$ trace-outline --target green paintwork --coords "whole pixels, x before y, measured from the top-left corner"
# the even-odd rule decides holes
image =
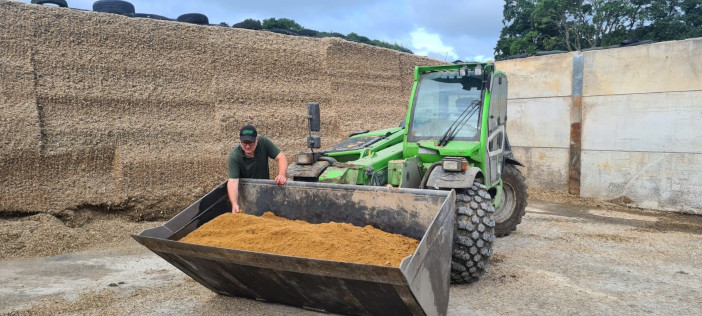
[[[370,150],[365,150],[361,158],[356,160],[337,164],[332,167],[328,167],[319,177],[320,182],[332,183],[355,184],[360,184],[365,185],[370,184],[371,176],[365,171],[380,172],[387,174],[387,170],[389,161],[402,158],[402,143],[398,143],[378,151]]]
[[[484,89],[479,110],[479,120],[474,128],[478,129],[479,136],[471,140],[462,139],[449,141],[445,146],[438,146],[439,139],[427,139],[412,142],[408,140],[409,128],[395,127],[352,136],[351,138],[371,136],[385,136],[385,138],[365,148],[340,152],[326,153],[340,162],[328,168],[317,178],[321,182],[347,184],[370,185],[372,181],[372,173],[385,175],[385,182],[377,185],[389,184],[395,186],[402,184],[404,163],[408,159],[419,159],[420,172],[422,177],[430,165],[448,156],[461,157],[466,157],[471,165],[479,168],[485,172],[488,162],[486,158],[488,131],[488,116],[491,97],[490,91]],[[473,71],[479,63],[464,63],[447,65],[415,67],[413,86],[408,105],[408,110],[405,120],[405,126],[409,127],[412,120],[412,115],[420,80],[424,74],[439,72],[456,72],[464,66]],[[502,180],[492,185],[495,189],[493,202],[498,208],[502,200]],[[490,63],[481,63],[484,72],[502,73]],[[454,96],[453,101],[458,103]]]
[[[388,164],[388,178],[387,183],[393,186],[398,186],[401,184],[404,168],[404,160],[403,159],[399,160],[391,160]]]
[[[341,166],[343,167],[329,166],[323,173],[319,178],[320,182],[328,183],[347,184],[357,184],[358,180],[358,176],[363,166]]]
[[[387,137],[375,143],[370,147],[358,150],[352,150],[339,152],[327,153],[326,155],[334,158],[341,162],[349,162],[354,161],[375,152],[383,150],[391,146],[401,143],[403,140],[404,128],[396,127],[352,136],[351,138],[356,138],[370,136],[385,136]]]

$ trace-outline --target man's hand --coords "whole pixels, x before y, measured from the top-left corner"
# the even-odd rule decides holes
[[[278,164],[278,174],[275,179],[276,184],[279,185],[283,185],[287,182],[286,174],[288,166],[287,158],[283,152],[280,152],[275,159]]]
[[[232,213],[236,214],[237,213],[241,212],[241,211],[238,204],[238,187],[239,179],[235,179],[229,178],[227,184],[227,191],[230,203],[231,203],[232,207]]]

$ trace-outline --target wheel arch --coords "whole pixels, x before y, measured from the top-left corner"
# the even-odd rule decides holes
[[[509,156],[505,156],[504,158],[505,164],[514,165],[518,166],[525,167],[522,163],[513,157]]]
[[[476,179],[484,179],[484,175],[481,169],[477,167],[471,167],[463,172],[450,172],[444,171],[440,164],[431,171],[425,186],[428,188],[451,189],[460,189],[470,187],[472,186]],[[451,181],[447,181],[444,176],[448,174],[453,174]]]

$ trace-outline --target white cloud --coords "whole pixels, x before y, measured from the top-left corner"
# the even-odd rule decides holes
[[[442,60],[451,61],[457,59],[458,57],[453,46],[445,45],[438,34],[428,32],[423,28],[418,28],[410,33],[412,45],[415,54],[427,56]]]
[[[478,55],[470,57],[468,57],[463,61],[467,61],[484,62],[491,60],[494,60],[494,57],[492,56]]]

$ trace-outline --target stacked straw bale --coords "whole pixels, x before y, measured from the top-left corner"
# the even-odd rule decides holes
[[[169,217],[226,179],[226,157],[236,142],[237,129],[248,122],[256,125],[262,135],[269,136],[289,157],[305,149],[306,127],[306,102],[315,101],[321,104],[323,146],[331,146],[355,130],[384,128],[397,125],[405,116],[414,66],[440,63],[436,60],[341,40],[296,37],[266,32],[143,19],[0,0],[0,198],[0,213],[53,213],[84,207],[98,207],[105,210],[129,211],[137,218]]]

